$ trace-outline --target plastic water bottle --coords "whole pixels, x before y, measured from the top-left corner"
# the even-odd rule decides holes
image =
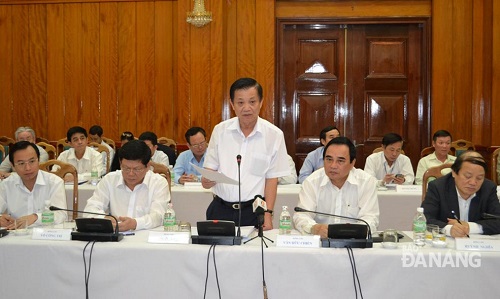
[[[95,186],[96,185],[97,185],[99,180],[97,168],[93,167],[91,171],[91,176],[90,183]]]
[[[168,167],[170,172],[171,180],[171,184],[174,185],[175,183],[175,174],[173,170],[174,166],[173,168],[173,165],[169,165]]]
[[[426,219],[424,214],[424,210],[421,206],[417,208],[417,213],[414,218],[413,221],[413,240],[415,245],[420,246],[425,246],[426,241],[425,237],[426,233]]]
[[[177,231],[177,227],[176,216],[172,203],[168,203],[168,205],[166,211],[164,215],[164,222],[163,220],[164,230],[167,231]]]
[[[50,201],[45,201],[45,208],[43,212],[42,213],[42,226],[46,227],[47,228],[52,228],[54,225],[54,212],[49,209]]]
[[[282,206],[282,211],[280,215],[279,222],[279,234],[286,235],[291,233],[292,226],[290,213],[288,211],[288,207],[286,206]]]

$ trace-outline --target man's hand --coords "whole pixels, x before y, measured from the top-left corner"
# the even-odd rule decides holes
[[[271,230],[273,229],[272,216],[270,213],[264,213],[264,219],[263,230]]]
[[[198,177],[193,174],[183,174],[179,179],[179,183],[184,185],[185,182],[198,182]]]
[[[0,217],[0,227],[4,227],[8,229],[12,229],[14,226],[14,218],[7,214],[2,214],[2,217]]]
[[[328,238],[328,225],[326,224],[316,224],[312,226],[311,230],[311,234],[316,235],[320,235],[320,238]]]
[[[393,174],[386,174],[383,179],[384,184],[389,184],[393,183],[393,182],[395,179],[395,175]]]
[[[5,172],[1,171],[0,172],[0,180],[6,179],[6,178],[10,176],[10,173]]]
[[[122,231],[135,230],[137,226],[137,221],[133,218],[128,217],[124,217],[120,216],[118,218],[120,222],[118,225],[119,225],[119,231]]]
[[[201,181],[203,188],[208,189],[214,186],[215,186],[216,182],[214,181],[212,181],[204,177],[202,177]]]
[[[455,238],[460,238],[467,237],[469,234],[470,230],[468,222],[463,221],[462,220],[460,224],[456,219],[452,219],[448,218],[448,224],[452,226],[450,231],[450,235]]]

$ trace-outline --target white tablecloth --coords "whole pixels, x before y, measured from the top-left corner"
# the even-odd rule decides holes
[[[379,230],[384,230],[389,228],[393,228],[401,230],[411,230],[411,224],[417,208],[421,202],[421,192],[414,192],[378,191],[379,204],[380,208],[380,219]],[[181,185],[176,185],[172,187],[172,200],[177,216],[178,220],[190,222],[194,227],[197,221],[206,220],[205,211],[212,199],[212,195],[211,191],[200,187],[185,187]],[[298,194],[302,185],[296,185],[282,185],[278,186],[277,200],[275,206],[276,213],[273,222],[273,227],[278,228],[279,214],[283,205],[287,205],[293,216],[293,208],[298,204]],[[92,195],[95,187],[88,184],[79,185],[79,211],[85,208],[86,202]],[[66,188],[68,208],[71,209],[72,205],[71,199],[72,189],[67,184]]]
[[[205,245],[150,244],[146,242],[148,231],[142,231],[133,236],[128,236],[118,243],[96,243],[93,251],[89,287],[89,298],[203,298],[209,246]],[[458,266],[430,267],[404,267],[402,260],[404,252],[403,246],[397,249],[383,249],[376,243],[372,249],[354,249],[355,260],[364,298],[371,298],[497,298],[499,290],[498,277],[500,266],[500,253],[479,253],[480,265],[473,267]],[[82,252],[86,242],[78,241],[54,241],[32,240],[27,236],[10,235],[0,239],[0,298],[85,298],[84,267]],[[355,298],[350,261],[346,249],[319,248],[315,249],[293,248],[280,248],[270,244],[269,248],[264,248],[265,274],[269,298]],[[258,238],[248,244],[240,246],[216,246],[215,257],[222,298],[254,299],[263,297],[262,290],[261,253],[260,242]],[[451,249],[436,249],[426,247],[419,251],[426,263],[432,255],[448,255],[455,259],[457,252]],[[210,259],[207,298],[218,298],[212,253]],[[265,233],[274,240],[276,231]],[[90,245],[87,252],[88,262]]]

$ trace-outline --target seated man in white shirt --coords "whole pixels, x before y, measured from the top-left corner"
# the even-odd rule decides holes
[[[206,137],[206,133],[204,129],[200,127],[192,127],[186,131],[185,138],[188,144],[189,150],[182,152],[178,157],[174,169],[173,169],[175,176],[174,182],[184,185],[187,182],[197,182],[201,181],[201,175],[190,163],[203,168],[204,160],[207,147]]]
[[[88,144],[87,132],[84,128],[77,126],[70,128],[67,132],[67,139],[71,147],[70,149],[62,152],[57,159],[57,160],[71,164],[77,169],[79,180],[83,180],[90,177],[92,171],[97,171],[99,177],[105,174],[105,172],[102,160],[102,154],[87,146]],[[72,180],[71,175],[69,175],[64,179],[68,181]]]
[[[443,164],[449,163],[453,163],[456,159],[456,157],[448,154],[450,150],[451,146],[452,138],[451,134],[445,130],[438,130],[433,134],[433,138],[432,145],[435,149],[434,152],[420,159],[418,163],[415,179],[415,184],[420,185],[422,184],[423,176],[424,174],[429,168],[439,166]]]
[[[15,132],[15,138],[16,142],[27,141],[32,143],[36,143],[36,137],[35,132],[32,128],[28,127],[19,127]],[[0,165],[0,179],[3,179],[9,176],[12,171],[14,171],[9,159],[9,155],[7,155]],[[40,157],[39,161],[42,163],[48,161],[49,157],[47,152],[41,147],[37,145],[37,147],[40,153]]]
[[[353,143],[346,137],[338,137],[333,139],[325,146],[324,157],[324,168],[317,170],[302,183],[302,188],[299,194],[299,201],[298,206],[304,209],[319,212],[363,219],[370,225],[371,231],[376,231],[379,221],[379,209],[377,193],[377,182],[375,178],[362,170],[354,168],[356,153],[356,149]],[[328,224],[332,224],[346,221],[338,218],[309,213],[300,212],[293,215],[294,227],[302,233],[319,235],[323,238],[328,238]]]
[[[299,172],[299,183],[301,183],[311,174],[318,169],[323,168],[323,156],[324,148],[329,141],[341,135],[339,129],[334,126],[327,126],[321,130],[320,134],[320,138],[321,146],[316,149],[308,154]]]
[[[119,220],[119,231],[150,229],[162,225],[165,211],[170,198],[168,183],[164,177],[149,170],[149,165],[151,154],[149,147],[143,141],[133,140],[123,145],[118,153],[120,162],[121,169],[110,173],[103,178],[99,183],[93,195],[87,202],[85,209],[86,212],[100,213],[107,213],[108,211]],[[114,227],[116,224],[112,217],[105,216],[112,220]],[[90,218],[96,216],[87,214],[84,216]]]
[[[169,168],[169,159],[167,155],[163,152],[158,150],[157,151],[158,147],[157,135],[152,132],[148,131],[143,133],[139,136],[139,140],[144,141],[151,151],[151,161],[157,163],[158,163],[162,164]]]
[[[387,133],[382,140],[382,145],[383,151],[371,154],[367,157],[364,170],[375,177],[378,181],[379,186],[384,186],[387,184],[402,184],[409,185],[413,184],[414,178],[414,171],[410,160],[408,157],[401,153],[403,145],[403,140],[401,136],[395,133]]]
[[[98,125],[93,125],[89,130],[89,136],[90,142],[94,142],[98,144],[106,146],[108,148],[109,152],[110,159],[109,164],[111,165],[112,162],[114,157],[115,153],[114,149],[102,139],[103,131],[102,127]],[[106,162],[107,156],[104,152],[102,153],[103,157],[103,167],[106,167]]]
[[[44,210],[51,206],[56,206],[63,209],[67,209],[66,196],[63,179],[51,173],[39,170],[39,160],[40,154],[36,145],[27,141],[16,142],[11,148],[9,160],[16,172],[10,176],[0,184],[0,212],[3,213],[0,218],[0,226],[12,230],[16,219],[26,219],[28,225],[41,225],[41,215]],[[66,211],[54,211],[54,224],[63,223],[67,216]]]

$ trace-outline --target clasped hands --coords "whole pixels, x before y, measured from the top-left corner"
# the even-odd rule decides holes
[[[455,219],[448,218],[448,225],[452,225],[450,232],[450,235],[455,238],[461,238],[466,237],[470,234],[470,230],[469,223],[464,221],[460,221],[461,223],[457,222],[459,221]]]
[[[20,221],[16,222],[17,219],[18,220],[26,220],[28,226],[33,224],[34,223],[35,223],[38,218],[37,214],[26,215],[18,218],[16,219],[13,217],[7,214],[2,214],[2,217],[0,217],[0,227],[4,227],[10,230],[15,229],[17,228],[16,223],[18,227],[22,225]]]
[[[398,184],[402,184],[406,181],[405,180],[404,176],[397,177],[395,174],[386,174],[383,180],[384,184],[392,184],[390,183]]]
[[[120,217],[117,217],[119,221],[118,223],[118,227],[120,232],[124,231],[135,230],[137,226],[137,221],[133,218],[122,216],[118,216]],[[106,216],[105,218],[111,220],[114,229],[116,229],[116,222],[114,218],[110,216]]]

